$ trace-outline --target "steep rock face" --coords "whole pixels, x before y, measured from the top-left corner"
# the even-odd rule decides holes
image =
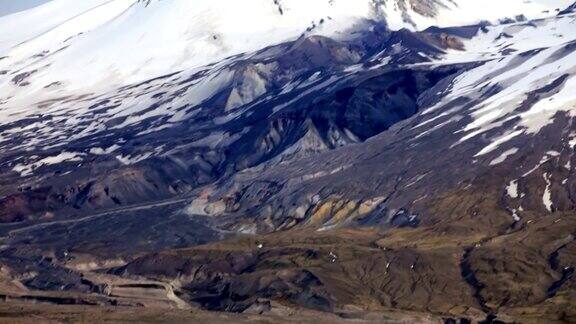
[[[448,8],[445,3],[441,1],[431,0],[397,0],[395,1],[388,1],[383,3],[383,6],[386,8],[394,7],[400,11],[402,20],[406,24],[415,28],[419,28],[412,15],[416,14],[423,17],[430,18],[436,18],[439,13],[439,8]],[[455,3],[451,1],[446,2],[451,5],[455,5]]]
[[[560,12],[559,15],[567,14],[572,13],[575,11],[576,11],[576,3],[573,3],[565,9]]]
[[[151,158],[138,163],[138,168],[128,165],[122,166],[116,171],[106,171],[99,177],[90,174],[98,170],[103,162],[98,155],[87,161],[79,168],[74,164],[70,165],[72,174],[56,175],[60,180],[43,181],[47,187],[40,187],[56,199],[60,204],[46,204],[46,211],[55,211],[64,206],[77,208],[102,209],[168,197],[189,191],[203,184],[209,183],[235,171],[260,165],[267,167],[293,159],[296,155],[304,156],[362,141],[387,129],[398,121],[408,118],[418,111],[417,97],[426,89],[454,71],[449,69],[434,71],[391,71],[364,81],[356,86],[349,85],[332,93],[314,97],[314,101],[302,100],[258,122],[261,126],[251,128],[232,136],[216,133],[193,146],[172,149],[169,156]],[[58,167],[43,166],[34,170],[35,175],[46,172],[67,173]],[[25,192],[12,197],[26,197],[38,193],[39,187],[24,188]],[[118,165],[121,150],[116,157],[116,162],[109,161],[105,164]],[[12,205],[11,198],[4,201],[7,206]],[[67,182],[75,178],[74,186]],[[263,108],[256,106],[256,111]]]
[[[311,197],[334,198],[361,203],[362,199],[379,199],[395,192],[400,182],[411,176],[424,189],[431,166],[419,165],[424,158],[432,159],[449,141],[457,153],[449,163],[456,166],[453,179],[440,179],[438,192],[448,189],[481,171],[464,169],[462,165],[489,155],[488,165],[498,165],[519,152],[519,147],[509,147],[499,156],[491,156],[498,146],[537,132],[558,112],[570,110],[572,82],[571,60],[573,48],[571,13],[550,19],[502,24],[492,27],[486,25],[444,29],[432,28],[416,34],[407,30],[391,32],[378,23],[363,21],[363,28],[331,38],[320,35],[303,36],[294,41],[235,56],[218,63],[189,71],[176,72],[101,93],[67,94],[35,103],[30,111],[13,111],[10,107],[17,99],[7,98],[1,111],[8,119],[1,127],[2,151],[0,159],[3,218],[8,221],[42,217],[45,213],[66,210],[60,217],[70,216],[69,210],[97,210],[174,197],[220,180],[225,184],[211,200],[234,196],[235,213],[250,211],[264,202],[239,199],[250,190],[251,177],[265,177],[275,188],[290,187],[299,182],[317,183],[322,190],[312,189],[302,197],[276,195],[271,205],[262,207],[262,214],[273,214],[272,228],[294,223],[290,219],[294,210],[309,210]],[[334,179],[343,174],[353,175],[351,165],[374,164],[363,150],[378,152],[389,145],[387,160],[399,155],[417,167],[391,160],[390,174],[386,169],[380,173],[384,178],[366,179],[364,190],[348,190],[345,183]],[[377,139],[383,146],[370,143],[343,150],[343,158],[333,157],[341,153],[321,155],[332,162],[321,167],[305,160],[312,154],[364,141],[419,112],[423,106],[427,109],[408,122]],[[547,210],[570,205],[569,199],[560,198],[554,203],[551,191],[560,191],[551,172],[543,172]],[[393,214],[410,208],[410,202],[419,199],[417,189],[386,210]],[[20,86],[42,71],[33,70],[8,76]],[[294,175],[273,170],[291,159],[298,166]],[[554,36],[542,40],[541,49],[528,42],[531,36],[554,32]],[[162,1],[141,3],[130,8],[139,12],[160,5]],[[493,144],[481,147],[481,136],[492,138]],[[227,183],[227,178],[242,170],[238,186],[235,179]],[[397,140],[410,138],[411,142],[404,146],[395,144]],[[431,147],[429,157],[419,147]],[[272,215],[266,215],[264,224],[270,225]],[[549,160],[561,153],[545,153]],[[457,78],[448,77],[458,71],[463,73]],[[331,188],[325,190],[324,177]],[[570,140],[572,136],[564,134],[562,138]],[[512,100],[523,101],[519,107]],[[468,147],[475,147],[472,157]],[[372,189],[370,197],[362,196]],[[442,157],[436,161],[449,162]]]
[[[488,28],[478,34],[477,39],[496,40],[496,48],[507,47],[510,51],[500,52],[501,58],[487,61],[450,79],[442,81],[419,98],[419,104],[425,108],[414,117],[398,124],[390,130],[364,143],[293,162],[279,170],[271,168],[265,172],[247,170],[233,179],[229,189],[222,188],[221,195],[227,197],[255,197],[251,192],[251,181],[273,183],[277,191],[269,201],[237,198],[236,204],[245,208],[253,216],[258,209],[261,218],[257,222],[263,231],[296,226],[305,226],[324,202],[331,200],[362,202],[380,198],[382,202],[375,215],[349,212],[349,216],[324,225],[349,224],[363,219],[391,223],[400,215],[410,215],[421,218],[427,213],[426,203],[432,201],[443,192],[467,186],[493,186],[506,189],[512,183],[523,188],[523,194],[515,194],[503,208],[509,212],[511,222],[522,219],[522,212],[527,210],[547,212],[572,210],[569,175],[573,148],[573,96],[574,34],[568,31],[573,23],[569,18],[553,18],[538,22],[543,29],[552,28],[563,35],[544,49],[530,49],[524,39],[530,33],[525,22]],[[462,39],[469,51],[449,54],[449,61],[467,60],[473,55],[470,50],[479,44],[473,40]],[[498,39],[497,35],[507,32],[510,36],[506,40]],[[321,165],[313,163],[315,158],[326,162]],[[240,216],[245,213],[245,209],[233,211]],[[294,210],[305,210],[300,215]],[[235,193],[241,187],[242,195]]]
[[[1,166],[5,171],[3,193],[12,197],[27,197],[40,189],[59,203],[46,205],[46,209],[30,208],[35,215],[69,208],[93,210],[124,206],[140,202],[167,198],[187,192],[244,169],[259,166],[268,167],[293,158],[362,141],[389,128],[393,124],[414,114],[419,109],[418,98],[426,90],[447,76],[458,71],[459,67],[408,70],[400,66],[409,62],[422,62],[441,53],[442,49],[408,32],[389,33],[377,28],[347,42],[339,42],[319,35],[268,48],[247,57],[232,58],[230,62],[209,67],[201,72],[172,74],[119,89],[106,95],[63,99],[42,103],[44,108],[67,111],[60,117],[35,117],[33,124],[23,128],[28,119],[4,125],[5,134],[11,138],[6,144]],[[131,181],[130,177],[116,176],[136,170],[142,175]],[[389,52],[388,47],[398,42],[405,43]],[[26,179],[15,187],[12,179]],[[70,152],[57,153],[65,145]],[[44,179],[46,174],[52,174],[57,178]],[[23,146],[16,139],[29,143]],[[103,171],[111,168],[119,171]]]

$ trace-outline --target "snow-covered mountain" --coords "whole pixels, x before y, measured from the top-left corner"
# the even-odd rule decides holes
[[[482,12],[475,1],[430,0],[408,1],[289,1],[254,0],[250,2],[162,0],[146,1],[122,0],[99,0],[81,1],[56,0],[26,11],[0,18],[1,29],[16,31],[0,36],[0,91],[0,118],[3,123],[0,139],[5,154],[0,167],[26,177],[47,166],[80,161],[103,155],[129,166],[153,157],[173,158],[188,147],[208,147],[223,154],[238,139],[272,136],[263,133],[255,137],[254,129],[268,129],[265,125],[292,106],[320,91],[334,90],[352,83],[360,84],[381,71],[403,69],[410,64],[447,67],[483,64],[470,72],[473,77],[460,77],[442,93],[442,100],[424,111],[433,112],[444,104],[470,92],[470,96],[482,94],[473,85],[483,80],[495,69],[507,69],[507,73],[483,82],[509,82],[511,86],[502,86],[501,95],[479,106],[473,114],[476,121],[462,130],[476,129],[465,140],[519,117],[522,123],[495,141],[501,142],[525,131],[535,133],[558,111],[570,105],[572,59],[554,60],[548,57],[575,39],[569,1],[509,1],[497,11]],[[340,117],[322,117],[320,122],[305,114],[299,119],[292,149],[277,152],[276,143],[251,158],[249,149],[227,162],[230,157],[219,157],[217,163],[222,173],[230,165],[253,166],[267,159],[301,149],[316,151],[357,142],[373,136],[400,119],[371,111],[372,127],[367,130],[350,118],[343,122]],[[549,99],[555,104],[516,114],[516,102],[525,100],[525,92],[558,77],[567,83],[565,89]],[[159,135],[191,127],[190,144],[178,145]],[[529,52],[548,48],[535,59],[508,70]],[[182,162],[190,168],[197,163],[208,163],[205,156]],[[401,105],[410,107],[417,98],[402,98]],[[146,137],[149,145],[132,145]],[[273,132],[281,131],[284,125],[273,125]],[[431,126],[436,118],[422,123]],[[454,121],[460,113],[454,109]],[[263,125],[255,127],[256,118]],[[545,65],[549,60],[558,65]],[[213,177],[215,170],[206,171]]]
[[[34,8],[0,18],[0,255],[15,273],[42,274],[22,279],[29,288],[51,291],[54,287],[98,291],[85,285],[84,266],[70,258],[122,257],[122,267],[106,270],[109,275],[170,278],[180,297],[214,310],[245,309],[254,300],[285,294],[308,307],[358,301],[350,296],[373,294],[366,304],[449,315],[477,312],[491,319],[502,310],[525,312],[527,307],[570,307],[573,236],[567,235],[575,208],[573,168],[576,144],[576,3],[573,0],[54,0]],[[242,284],[226,284],[242,272],[260,268],[254,265],[222,276],[220,263],[208,255],[202,260],[182,259],[179,253],[139,258],[143,254],[231,237],[279,232],[278,247],[283,237],[302,231],[310,236],[327,234],[323,249],[355,236],[354,232],[332,230],[352,227],[392,231],[353,252],[381,253],[371,259],[379,265],[361,265],[362,276],[323,278],[284,285],[305,290],[270,294],[267,289],[244,292]],[[384,269],[390,281],[360,294],[339,283],[365,276],[366,269]],[[435,291],[461,294],[460,284],[474,291],[462,298],[463,306],[437,301]],[[322,259],[312,238],[302,267]],[[191,264],[211,265],[195,272],[214,271],[214,274],[180,275]],[[252,253],[238,262],[266,259],[267,253]],[[326,285],[313,299],[308,282]],[[517,241],[514,254],[499,242]],[[498,290],[512,282],[530,288]],[[329,261],[336,264],[339,251],[330,250]],[[281,265],[275,258],[258,266]],[[436,260],[449,260],[450,270]],[[158,270],[156,260],[167,258]],[[237,262],[233,252],[226,262]],[[204,288],[222,285],[222,291]]]
[[[122,101],[112,116],[102,116],[94,122],[77,127],[77,118],[86,119],[86,109],[102,101],[102,97],[113,97],[118,88],[173,73],[195,75],[194,80],[207,73],[202,82],[187,86],[189,93],[181,93],[171,106],[195,106],[238,81],[228,66],[234,61],[250,59],[251,53],[273,45],[315,35],[350,43],[368,33],[379,34],[379,23],[393,30],[403,28],[422,29],[431,25],[446,26],[478,22],[476,1],[313,1],[285,1],[251,0],[252,2],[162,0],[150,1],[119,0],[109,1],[98,0],[80,1],[56,0],[27,11],[0,18],[0,29],[14,31],[0,36],[0,119],[7,125],[42,115],[51,115],[50,127],[46,119],[38,124],[27,125],[45,134],[26,145],[53,147],[58,144],[53,140],[62,138],[63,132],[77,134],[63,142],[108,129],[102,126],[102,120],[142,115],[139,111],[154,102],[142,96]],[[540,3],[531,1],[511,1],[500,10],[487,12],[480,17],[485,20],[520,16],[537,17],[557,11],[566,1]],[[247,103],[265,94],[267,85],[262,84],[262,75],[277,72],[269,65],[259,65],[257,75],[244,74],[251,79],[246,86],[241,87],[245,93],[233,92],[226,101],[227,109]],[[350,63],[358,63],[364,53],[339,49],[338,56]],[[164,114],[172,120],[181,119],[172,108],[161,105],[152,115]],[[18,129],[1,134],[6,142]],[[120,89],[118,95],[127,98],[131,95]],[[119,126],[129,124],[131,118]]]
[[[520,101],[527,90],[569,73],[573,63],[569,56],[554,68],[541,64],[559,48],[574,40],[572,15],[568,12],[558,16],[560,3],[521,2],[484,16],[483,20],[517,14],[493,26],[475,25],[468,27],[432,27],[420,32],[423,27],[477,22],[477,16],[453,13],[475,12],[473,2],[433,1],[317,1],[312,5],[303,1],[255,1],[253,5],[237,2],[164,0],[149,1],[99,0],[76,2],[60,0],[0,19],[0,25],[20,32],[3,36],[5,54],[0,62],[0,117],[4,124],[0,137],[5,156],[0,166],[25,177],[33,175],[40,169],[65,162],[71,164],[104,155],[127,166],[156,156],[173,159],[191,146],[225,152],[239,139],[278,135],[255,134],[271,127],[266,125],[293,105],[317,93],[363,82],[376,74],[414,64],[452,66],[485,63],[470,73],[476,78],[464,78],[443,92],[444,98],[427,112],[466,93],[481,94],[472,85],[500,67],[516,63],[527,52],[549,48],[540,61],[534,59],[532,71],[526,63],[498,77],[515,80],[529,71],[534,79],[523,78],[527,84],[505,87],[501,97],[508,102]],[[285,145],[294,145],[284,153],[275,148],[279,143],[268,144],[257,154],[246,148],[234,158],[221,156],[216,160],[220,171],[195,165],[208,163],[204,155],[178,163],[207,172],[209,178],[238,163],[248,168],[274,156],[302,150],[318,151],[364,140],[393,124],[398,118],[372,112],[371,129],[358,124],[351,118],[344,122],[338,117],[323,116],[318,120],[304,114],[292,131],[298,130]],[[465,139],[495,127],[491,122],[503,123],[514,118],[515,105],[502,109],[504,103],[495,99],[493,103],[480,106],[473,115],[477,121],[463,130],[477,129],[476,133],[466,135]],[[537,114],[530,110],[522,114],[526,130],[536,132],[535,119],[544,122],[567,104],[565,97],[570,91],[570,82],[551,108]],[[180,131],[191,126],[187,145],[178,145],[160,134]],[[399,106],[411,107],[416,99],[399,98]],[[521,132],[511,129],[499,142]],[[270,131],[281,132],[284,125],[273,125]],[[530,20],[525,17],[543,15],[549,18]],[[142,140],[149,143],[143,146],[129,143]],[[409,27],[417,32],[394,29]],[[461,21],[448,19],[455,16]]]
[[[452,1],[428,0],[424,1],[322,0],[315,1],[291,0],[208,1],[168,0],[143,1],[129,0],[89,0],[85,1],[57,0],[24,12],[0,18],[0,29],[12,31],[0,36],[1,70],[10,75],[35,71],[30,77],[28,92],[39,90],[48,85],[59,83],[57,88],[75,89],[91,86],[103,87],[141,81],[169,72],[200,67],[233,55],[258,50],[268,46],[295,39],[304,34],[317,34],[333,37],[349,37],[348,29],[352,29],[366,19],[383,20],[393,29],[407,28],[422,29],[433,25],[442,27],[470,24],[483,20],[495,20],[524,14],[529,17],[538,17],[560,8],[567,1],[548,1],[545,5],[534,1],[510,0],[497,11],[481,9],[492,8],[493,4],[468,0]],[[10,94],[16,91],[5,87],[9,77],[4,77],[2,92]]]

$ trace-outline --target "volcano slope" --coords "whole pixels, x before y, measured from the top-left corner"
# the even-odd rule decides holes
[[[18,95],[0,101],[6,123],[0,125],[0,236],[0,288],[2,316],[11,321],[39,316],[49,320],[81,320],[91,315],[103,321],[257,320],[275,322],[291,318],[295,321],[438,322],[575,322],[576,315],[574,270],[576,266],[573,159],[575,147],[576,17],[573,5],[534,21],[519,17],[491,25],[392,31],[373,20],[363,20],[347,38],[312,34],[195,69],[179,71],[101,92],[71,93],[34,103],[35,113],[17,114]],[[8,70],[10,86],[26,89],[42,79],[32,71],[17,73]],[[162,309],[174,310],[162,319]],[[100,310],[111,311],[110,315],[94,314]]]

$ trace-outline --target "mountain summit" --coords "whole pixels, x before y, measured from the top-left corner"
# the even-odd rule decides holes
[[[101,87],[139,81],[173,71],[194,68],[213,63],[230,56],[253,51],[295,39],[303,35],[320,35],[339,38],[348,36],[366,20],[382,22],[394,31],[403,28],[419,30],[432,26],[441,27],[474,24],[481,20],[496,21],[503,18],[523,15],[533,18],[544,16],[545,12],[554,11],[556,7],[531,1],[511,0],[497,10],[484,10],[495,5],[467,0],[396,0],[392,1],[356,0],[320,0],[316,1],[290,0],[207,1],[201,0],[153,0],[149,1],[125,0],[89,0],[85,1],[55,0],[30,10],[0,18],[0,29],[14,31],[0,36],[0,71],[36,72],[29,78],[40,88],[55,82],[69,89],[88,86]],[[8,93],[14,92],[3,87],[1,92]],[[80,69],[84,71],[83,75],[73,72]],[[495,4],[500,1],[488,1]]]

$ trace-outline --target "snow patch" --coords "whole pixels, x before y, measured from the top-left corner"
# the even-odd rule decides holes
[[[145,160],[151,157],[154,153],[152,152],[148,152],[146,153],[134,156],[130,156],[118,155],[117,154],[116,159],[125,165],[132,165]]]
[[[91,148],[89,152],[90,153],[94,155],[106,155],[111,153],[115,151],[120,148],[120,146],[115,144],[105,149],[98,147]]]
[[[517,222],[521,220],[520,216],[518,215],[518,211],[517,209],[513,209],[512,212],[512,216],[514,221]]]
[[[507,185],[506,190],[508,196],[514,199],[518,198],[519,194],[518,193],[518,180],[513,180]]]
[[[511,132],[500,137],[496,139],[491,143],[485,147],[479,152],[474,156],[476,157],[481,156],[491,152],[496,149],[502,144],[523,133],[522,129],[517,131]]]
[[[553,205],[551,193],[551,179],[550,181],[551,176],[547,175],[549,174],[544,172],[543,177],[546,182],[546,186],[545,191],[542,198],[543,202],[544,205],[549,212],[553,212]]]
[[[82,161],[83,153],[67,152],[63,152],[55,156],[50,156],[30,164],[18,164],[13,167],[13,171],[20,173],[21,176],[27,176],[33,174],[34,170],[42,166],[53,165],[59,164],[65,162]]]
[[[498,157],[490,162],[490,164],[491,166],[496,165],[505,161],[508,157],[513,155],[517,153],[518,152],[518,148],[513,148],[504,152]]]

